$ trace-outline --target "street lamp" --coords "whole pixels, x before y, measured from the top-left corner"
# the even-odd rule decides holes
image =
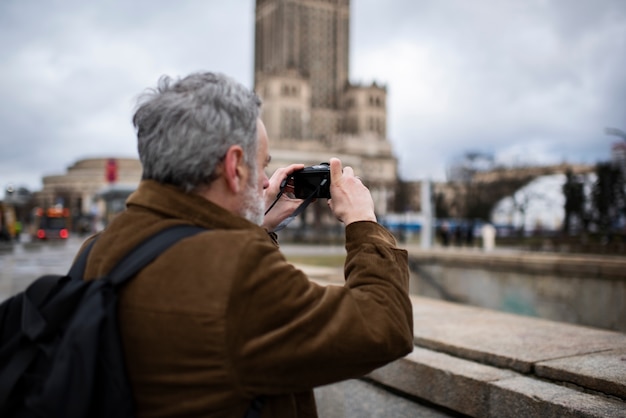
[[[15,188],[10,183],[5,189],[5,199],[8,203],[9,202],[12,200],[14,192],[15,192]]]

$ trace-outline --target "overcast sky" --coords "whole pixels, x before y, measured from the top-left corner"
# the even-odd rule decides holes
[[[618,138],[605,135],[605,126],[626,130],[626,0],[351,0],[351,81],[365,83],[375,80],[388,86],[388,132],[404,179],[444,179],[447,166],[466,151],[491,152],[498,161],[512,164],[574,162],[593,163],[610,158],[610,147]],[[200,70],[225,72],[252,88],[254,36],[254,0],[93,0],[1,0],[0,11],[0,188],[10,184],[40,190],[43,175],[61,174],[78,159],[89,157],[137,157],[131,118],[137,96],[164,74],[179,76]]]

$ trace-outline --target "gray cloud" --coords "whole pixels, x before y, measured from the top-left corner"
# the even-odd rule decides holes
[[[0,67],[0,125],[4,129],[0,139],[0,187],[10,184],[24,184],[34,189],[39,188],[42,175],[59,174],[79,158],[104,155],[136,156],[134,136],[130,120],[136,97],[146,88],[154,85],[162,74],[177,76],[194,71],[210,69],[227,73],[252,86],[252,30],[253,4],[243,1],[221,2],[188,1],[184,2],[152,1],[87,3],[80,1],[10,1],[0,3],[0,46],[4,55]]]
[[[507,162],[592,162],[608,158],[612,138],[602,133],[605,125],[626,129],[626,8],[621,0],[529,0],[524,2],[491,0],[469,2],[461,0],[352,0],[351,77],[356,82],[380,81],[388,85],[389,132],[404,178],[443,178],[447,162],[467,150],[488,151]],[[203,69],[224,72],[252,86],[254,1],[247,0],[225,2],[190,0],[177,2],[154,0],[96,2],[27,0],[6,0],[0,3],[0,112],[0,187],[13,183],[39,188],[41,175],[60,173],[79,158],[104,155],[136,156],[131,119],[135,98],[163,74],[180,75]]]
[[[405,7],[376,8],[373,0],[354,8],[364,16],[355,21],[355,71],[365,77],[374,77],[390,83],[390,134],[400,155],[411,155],[401,161],[402,172],[409,177],[443,177],[446,162],[456,155],[471,149],[492,152],[504,162],[548,163],[566,161],[591,163],[608,157],[611,140],[602,133],[605,126],[624,126],[626,105],[626,78],[622,69],[626,63],[626,32],[626,8],[621,1],[528,1],[522,2],[487,0],[472,2],[450,0],[405,2]],[[384,23],[378,25],[369,24],[376,16]]]

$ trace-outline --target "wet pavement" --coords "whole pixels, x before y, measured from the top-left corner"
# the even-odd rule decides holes
[[[14,294],[23,290],[35,279],[45,274],[63,274],[67,273],[76,254],[87,237],[81,237],[73,236],[66,240],[60,241],[32,241],[25,236],[21,242],[9,244],[0,241],[0,302]],[[286,254],[309,255],[328,255],[345,254],[345,247],[339,246],[298,245],[287,244],[281,246],[281,251]],[[332,275],[342,275],[342,269],[327,269],[302,266],[313,278],[320,278],[328,280],[330,273],[326,270],[331,270]]]
[[[63,274],[67,273],[75,255],[84,239],[79,237],[74,237],[67,240],[59,241],[27,241],[8,245],[4,242],[0,247],[0,301],[4,300],[14,294],[25,289],[34,279],[47,274]]]
[[[0,302],[14,294],[23,290],[35,279],[45,274],[63,274],[67,273],[76,254],[87,237],[79,237],[75,236],[63,241],[31,241],[25,236],[21,242],[9,244],[0,242]],[[344,246],[289,245],[285,245],[280,248],[286,254],[300,254],[309,255],[332,254],[345,254]]]

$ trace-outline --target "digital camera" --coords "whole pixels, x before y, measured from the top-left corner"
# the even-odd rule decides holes
[[[330,173],[330,168],[328,163],[319,163],[321,164],[302,168],[304,169],[294,172],[291,176],[293,183],[295,197],[299,199],[305,199],[312,195],[313,198],[330,198],[330,184],[331,180]]]

